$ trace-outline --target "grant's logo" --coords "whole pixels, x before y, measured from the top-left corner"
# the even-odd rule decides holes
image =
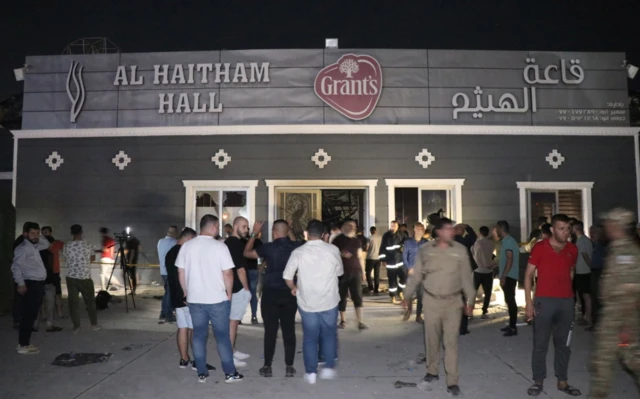
[[[70,122],[74,124],[83,107],[85,99],[85,91],[82,72],[83,70],[83,66],[79,66],[78,62],[72,61],[70,67],[67,77],[66,84],[66,91],[71,102],[70,117]],[[73,88],[72,85],[72,80],[73,82]]]
[[[314,84],[315,93],[326,103],[343,115],[353,120],[363,120],[372,114],[380,97],[382,86],[382,77],[380,64],[373,57],[366,55],[345,54],[336,63],[328,66],[321,70],[316,77]]]

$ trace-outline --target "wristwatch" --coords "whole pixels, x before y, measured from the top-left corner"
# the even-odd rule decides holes
[[[250,236],[250,238],[257,236],[256,235],[256,234],[252,232]]]

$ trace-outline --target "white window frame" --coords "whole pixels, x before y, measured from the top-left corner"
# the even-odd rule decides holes
[[[420,214],[421,212],[421,190],[447,190],[447,197],[451,211],[451,215],[456,223],[462,223],[462,187],[466,179],[384,179],[388,188],[388,223],[395,219],[395,188],[418,188],[418,208]]]
[[[531,215],[529,214],[530,202],[530,191],[541,191],[574,190],[580,190],[582,199],[582,218],[585,228],[585,233],[588,234],[588,228],[593,224],[592,191],[594,182],[516,182],[519,192],[520,214],[521,241],[527,241],[529,233],[532,229]]]
[[[196,193],[200,191],[246,191],[247,195],[246,204],[250,223],[255,222],[255,189],[258,184],[259,180],[183,180],[182,182],[185,188],[185,225],[199,232],[199,221],[195,220],[196,216]]]
[[[268,217],[269,227],[268,231],[269,241],[271,241],[271,227],[277,216],[277,206],[276,189],[299,189],[303,188],[308,189],[365,189],[367,201],[365,210],[366,214],[363,228],[367,231],[370,227],[375,225],[375,188],[379,179],[356,180],[358,179],[347,179],[345,180],[265,180],[268,190]]]

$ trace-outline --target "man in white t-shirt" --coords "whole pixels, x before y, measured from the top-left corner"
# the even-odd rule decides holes
[[[228,249],[224,243],[214,239],[219,233],[219,219],[212,215],[204,215],[200,223],[200,235],[184,244],[181,248],[175,263],[178,268],[178,274],[181,287],[186,297],[193,324],[193,331],[192,348],[197,369],[199,381],[205,383],[208,376],[206,357],[206,346],[209,322],[212,326],[217,345],[217,349],[225,376],[225,384],[240,381],[244,378],[235,369],[229,328],[230,301],[232,293],[234,264]]]
[[[309,240],[303,245],[293,251],[283,273],[283,277],[292,294],[297,297],[298,309],[302,319],[303,331],[304,336],[303,353],[305,368],[305,380],[313,385],[316,381],[319,347],[326,362],[319,378],[328,379],[335,378],[335,361],[337,350],[337,327],[338,305],[340,298],[338,287],[338,277],[344,273],[343,264],[340,253],[337,247],[322,240],[325,235],[325,228],[321,221],[313,220],[308,223],[307,231]]]
[[[593,249],[593,244],[589,238],[584,234],[584,225],[582,221],[578,221],[573,224],[572,230],[576,237],[575,243],[578,249],[578,257],[575,268],[575,275],[573,281],[575,293],[582,297],[584,306],[583,312],[584,316],[583,319],[578,321],[578,325],[590,325],[592,321],[591,285],[591,260]]]

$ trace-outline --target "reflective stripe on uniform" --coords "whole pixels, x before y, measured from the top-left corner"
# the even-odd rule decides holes
[[[389,288],[388,291],[391,292],[395,292],[399,289],[397,288]]]
[[[403,266],[403,262],[399,262],[401,263],[393,264],[388,264],[387,263],[386,268],[391,269],[395,269],[400,267]]]
[[[398,282],[398,286],[401,288],[405,288],[407,286],[399,283]]]
[[[380,254],[378,259],[382,259],[387,257],[386,256],[385,254]]]
[[[401,245],[393,245],[395,246],[386,247],[386,251],[387,250],[391,251],[392,250],[401,248]]]

